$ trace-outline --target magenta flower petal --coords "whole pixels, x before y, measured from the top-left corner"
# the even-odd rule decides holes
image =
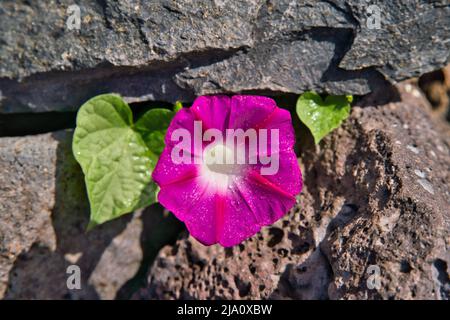
[[[166,137],[166,146],[153,173],[153,179],[160,187],[158,198],[161,204],[174,213],[180,220],[184,221],[191,235],[204,244],[209,245],[217,243],[227,247],[235,245],[257,233],[262,226],[272,224],[286,214],[295,203],[295,196],[301,191],[302,183],[301,174],[293,148],[295,141],[295,137],[290,115],[288,111],[278,108],[272,99],[256,96],[212,96],[197,98],[192,107],[183,109],[176,114],[168,129]],[[186,143],[191,162],[183,163],[173,157],[178,154],[180,141],[172,139],[180,130],[194,137],[201,122],[201,134],[207,133],[210,129],[223,134],[225,140],[207,139],[196,144],[193,140]],[[226,133],[231,129],[254,130],[258,132],[267,131],[266,141],[257,135],[256,150],[250,148],[251,143],[244,139],[236,149],[230,149],[226,142]],[[208,159],[210,154],[214,155],[222,150],[233,155],[239,150],[251,153],[246,159],[245,163],[229,163],[209,164]],[[272,161],[268,163],[261,160],[264,156]],[[264,144],[267,149],[261,149]]]
[[[287,193],[292,195],[296,195],[301,192],[302,184],[302,176],[298,164],[296,156],[294,152],[285,150],[280,152],[279,161],[279,169],[277,173],[273,175],[267,175],[262,177],[275,186],[278,186]],[[260,165],[253,165],[252,167],[255,173],[260,167]]]
[[[265,121],[270,120],[272,115],[276,110],[280,110],[277,106],[274,100],[266,97],[258,96],[233,96],[232,98],[230,115],[229,126],[231,128],[241,128],[245,130],[249,128],[257,128],[263,126]]]
[[[222,131],[227,128],[228,122],[228,116],[230,112],[230,104],[231,98],[227,96],[201,96],[195,100],[190,110],[195,116],[196,120],[201,120],[203,124],[204,129],[212,128],[216,128]]]

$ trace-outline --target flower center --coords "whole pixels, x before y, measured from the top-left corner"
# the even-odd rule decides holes
[[[234,151],[225,144],[220,143],[214,144],[214,143],[207,146],[203,152],[204,162],[208,170],[216,173],[228,175],[236,175],[240,173],[242,165],[236,164],[235,154]]]
[[[206,147],[203,151],[202,178],[211,186],[216,186],[217,190],[225,192],[234,179],[233,176],[240,175],[244,165],[238,164],[235,163],[235,152],[224,144],[220,143],[212,143]]]

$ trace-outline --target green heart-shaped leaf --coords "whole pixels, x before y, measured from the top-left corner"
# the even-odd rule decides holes
[[[158,108],[156,109],[152,109],[148,111],[141,116],[136,123],[134,127],[137,132],[139,132],[150,150],[155,154],[159,156],[162,152],[165,146],[164,140],[167,129],[172,119],[176,112],[166,109],[162,109]]]
[[[91,208],[91,216],[89,228],[113,219],[156,201],[157,186],[151,181],[151,173],[157,161],[157,157],[147,146],[140,134],[134,129],[131,109],[118,95],[107,94],[96,97],[86,102],[80,109],[77,116],[77,125],[74,135],[72,148],[76,159],[80,164],[85,175],[85,180]]]
[[[306,92],[299,97],[296,106],[296,112],[300,119],[310,130],[313,135],[315,143],[318,144],[323,137],[333,130],[340,126],[343,120],[345,120],[349,115],[350,109],[350,105],[352,101],[352,96],[347,96],[343,95],[337,96],[327,96],[324,101],[316,92]]]

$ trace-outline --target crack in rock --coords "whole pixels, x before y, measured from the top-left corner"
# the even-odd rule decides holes
[[[153,1],[132,0],[119,3],[109,0],[95,1],[81,0],[77,2],[81,11],[81,30],[67,30],[65,23],[68,17],[65,9],[71,4],[70,0],[38,2],[7,0],[0,3],[0,88],[3,97],[0,101],[0,113],[60,111],[74,111],[85,101],[94,95],[113,91],[124,95],[131,101],[191,101],[194,96],[215,92],[253,92],[264,91],[274,94],[282,92],[298,93],[313,89],[320,92],[362,95],[384,86],[387,80],[394,82],[441,67],[450,59],[450,6],[443,1],[432,2],[415,0],[404,1],[400,4],[389,1],[374,1],[381,11],[381,30],[369,29],[367,8],[373,1],[340,0],[328,1],[265,1],[259,0],[218,2],[209,0]],[[180,63],[184,56],[193,61],[199,55],[198,63]]]

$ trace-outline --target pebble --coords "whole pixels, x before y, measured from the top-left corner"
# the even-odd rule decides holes
[[[432,185],[428,180],[424,179],[418,179],[417,182],[428,192],[433,195],[434,195],[434,190]]]
[[[425,178],[426,176],[425,172],[424,172],[420,170],[415,169],[414,172],[417,176],[421,178]]]
[[[407,145],[407,149],[408,149],[414,153],[417,154],[419,154],[420,150],[419,152],[419,149],[411,145]]]

